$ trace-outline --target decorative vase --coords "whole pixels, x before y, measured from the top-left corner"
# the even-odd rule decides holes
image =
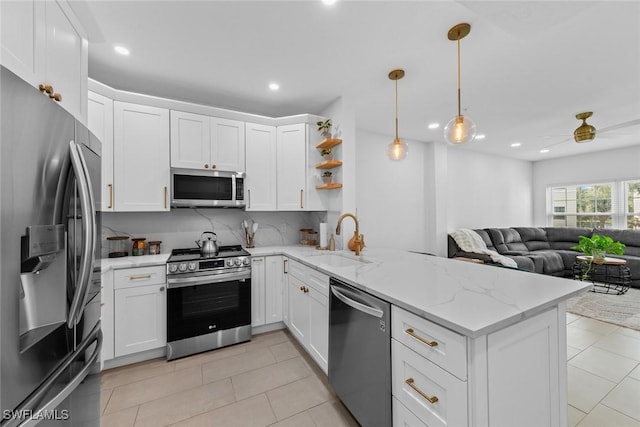
[[[591,255],[592,253],[592,262],[596,264],[603,264],[605,261],[606,251],[598,249],[593,249]]]
[[[332,160],[332,154],[326,154],[324,155],[323,156],[323,157],[325,161],[329,161]]]
[[[322,176],[322,181],[326,184],[330,184],[332,181],[332,176]]]

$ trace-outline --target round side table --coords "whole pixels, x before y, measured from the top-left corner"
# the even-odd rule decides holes
[[[572,269],[574,279],[584,281],[591,281],[593,285],[591,292],[622,295],[628,291],[630,282],[630,270],[626,265],[626,260],[617,258],[606,257],[602,263],[594,263],[591,256],[577,256]]]

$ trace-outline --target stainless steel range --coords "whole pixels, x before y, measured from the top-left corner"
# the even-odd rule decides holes
[[[180,249],[173,250],[167,262],[167,359],[170,360],[250,340],[251,336],[251,265],[250,254],[240,246],[220,246],[218,255],[210,257],[202,256],[200,248]]]

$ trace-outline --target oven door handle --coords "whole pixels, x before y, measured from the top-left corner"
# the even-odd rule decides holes
[[[167,289],[173,289],[182,287],[220,283],[237,280],[242,281],[250,279],[251,275],[250,272],[244,272],[238,273],[220,275],[220,277],[210,275],[206,276],[191,277],[171,278],[167,280]]]

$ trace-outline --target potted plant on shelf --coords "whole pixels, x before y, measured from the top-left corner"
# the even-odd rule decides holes
[[[332,172],[330,171],[324,171],[322,175],[322,179],[325,184],[330,184],[332,181]]]
[[[326,148],[321,150],[321,154],[323,157],[325,161],[333,160],[332,159],[332,149],[330,148]]]
[[[332,126],[332,122],[330,118],[323,121],[319,121],[317,122],[318,130],[322,135],[322,136],[326,138],[330,138],[331,137],[331,133],[330,131]]]

